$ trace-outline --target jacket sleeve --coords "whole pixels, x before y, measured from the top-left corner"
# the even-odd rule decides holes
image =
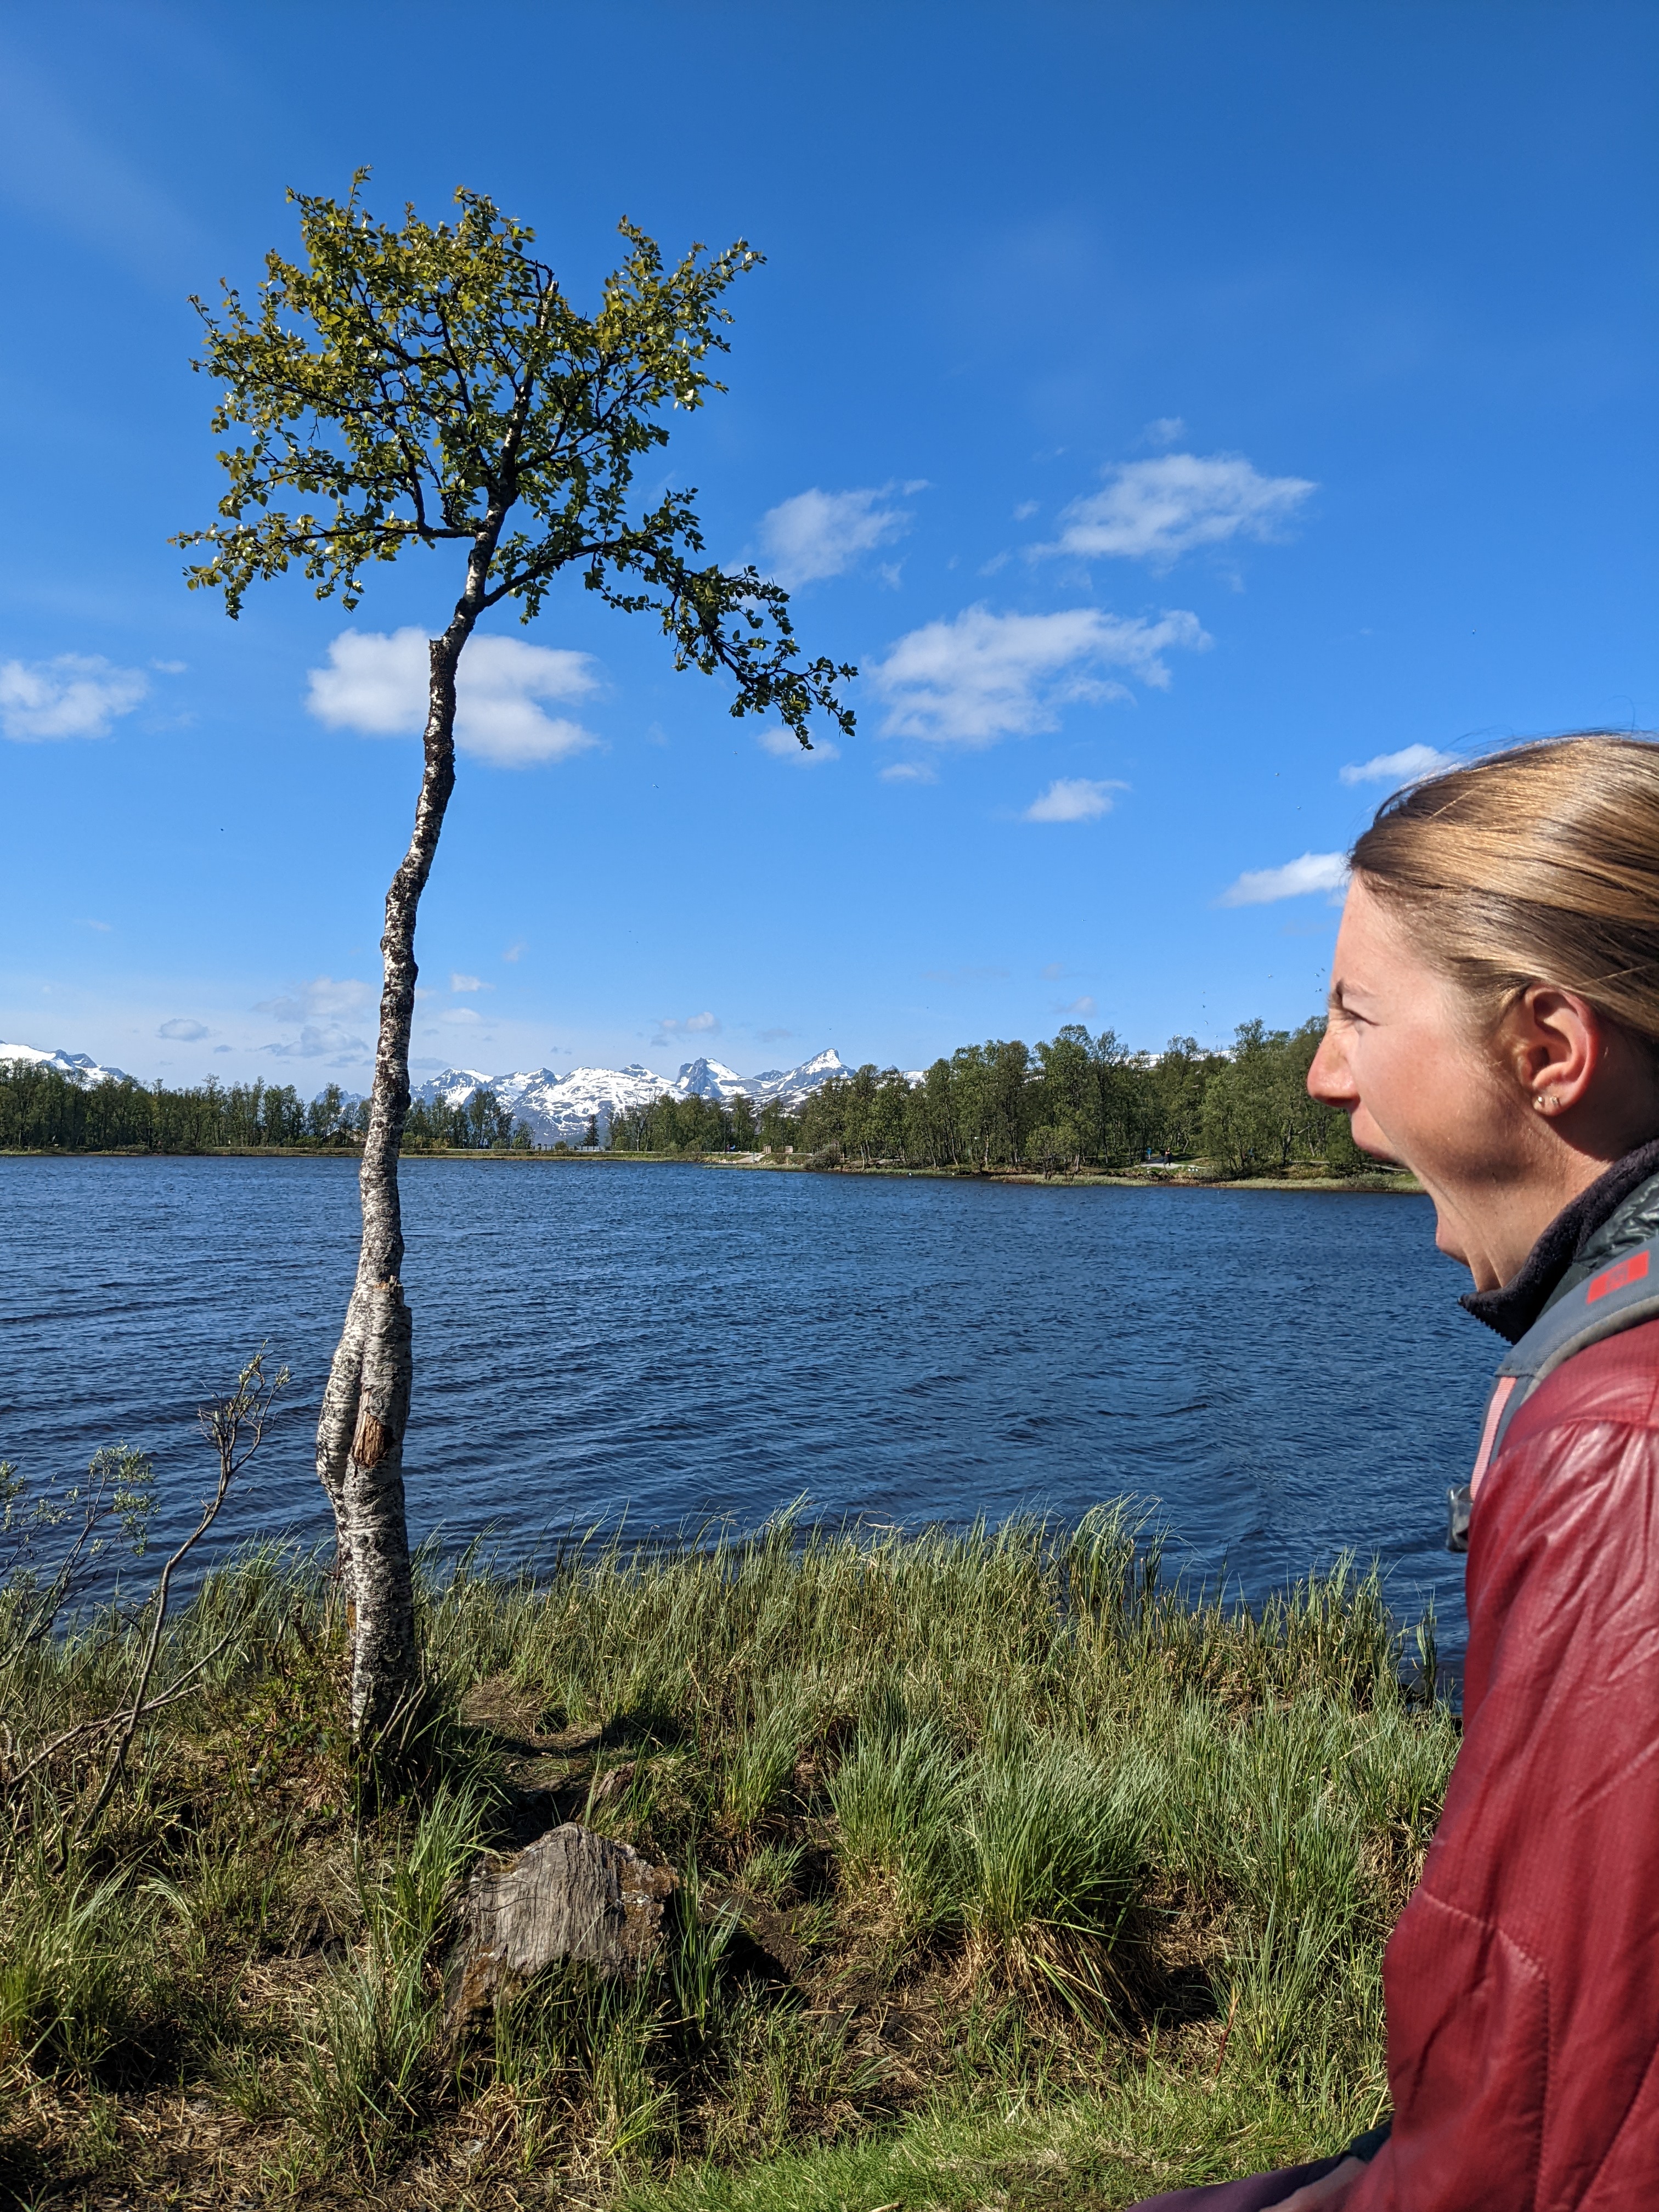
[[[1547,1383],[1518,1420],[1480,1493],[1471,1535],[1465,1738],[1422,1881],[1389,1941],[1384,1966],[1395,2130],[1348,2199],[1347,2212],[1649,2212],[1659,2196],[1659,1434],[1650,1424],[1651,1367],[1640,1391],[1604,1387],[1629,1380],[1630,1348],[1607,1345],[1571,1362],[1571,1386]],[[1583,1418],[1611,1395],[1624,1419]]]

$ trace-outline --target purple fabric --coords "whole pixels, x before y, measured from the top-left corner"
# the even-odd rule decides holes
[[[1264,2212],[1280,2203],[1297,2188],[1331,2172],[1340,2161],[1340,2156],[1232,2182],[1167,2192],[1129,2208],[1131,2212]]]

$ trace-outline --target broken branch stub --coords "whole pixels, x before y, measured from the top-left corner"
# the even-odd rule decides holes
[[[470,1879],[460,1910],[461,1939],[448,1963],[446,2026],[453,2037],[476,2014],[515,1994],[550,1965],[565,1960],[585,1961],[610,1976],[633,1976],[642,1971],[660,1942],[664,1905],[678,1884],[672,1869],[652,1864],[630,1847],[566,1821],[508,1859],[489,1854]]]

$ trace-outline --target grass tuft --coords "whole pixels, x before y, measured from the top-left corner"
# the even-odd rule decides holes
[[[342,1626],[316,1564],[266,1547],[212,1575],[165,1626],[155,1678],[190,1691],[143,1723],[94,1839],[65,1820],[97,1778],[70,1747],[12,1788],[0,1869],[0,2198],[66,2208],[104,2196],[201,2203],[629,2206],[647,2212],[807,2212],[843,2205],[1121,2205],[1146,2194],[1330,2150],[1375,2119],[1384,2098],[1381,1945],[1423,1862],[1457,1738],[1376,1581],[1345,1562],[1252,1613],[1175,1581],[1133,1513],[1112,1508],[1065,1530],[1035,1522],[859,1537],[785,1520],[750,1541],[720,1534],[682,1552],[577,1545],[535,1577],[422,1559],[419,1613],[427,1675],[397,1796],[355,1794],[343,1764]],[[681,1879],[660,1954],[635,1982],[556,1968],[458,2050],[441,2035],[442,1972],[459,1884],[480,1849],[508,1850],[562,1819],[580,1819],[676,1867]],[[131,1681],[139,1626],[112,1608],[27,1647],[6,1678],[10,1741],[47,1742]]]

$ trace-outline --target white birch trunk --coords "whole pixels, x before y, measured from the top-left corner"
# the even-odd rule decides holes
[[[359,1747],[370,1751],[414,1695],[419,1678],[402,1462],[413,1379],[412,1319],[400,1282],[404,1252],[397,1164],[410,1101],[408,1057],[417,969],[414,956],[416,919],[454,781],[455,671],[477,616],[473,606],[495,538],[475,549],[467,592],[446,634],[431,642],[429,696],[422,778],[410,844],[388,890],[383,939],[384,981],[369,1122],[360,1172],[362,1232],[356,1279],[325,1391],[316,1438],[316,1468],[334,1511],[350,1654],[349,1709],[353,1735]]]

